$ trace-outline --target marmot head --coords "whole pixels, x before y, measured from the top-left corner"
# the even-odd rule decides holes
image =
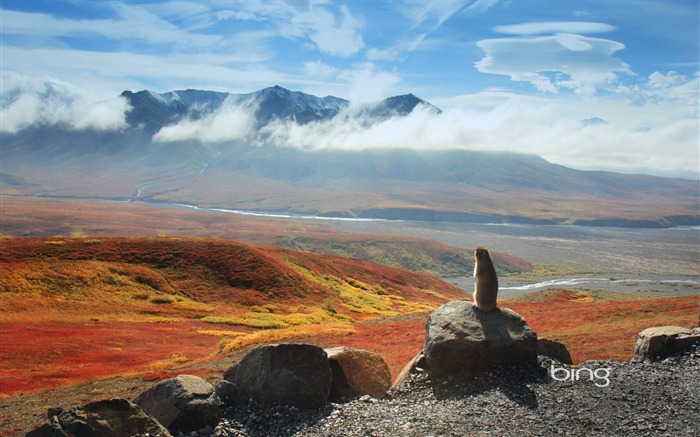
[[[490,259],[489,253],[487,249],[483,247],[477,247],[475,250],[475,256],[477,260],[484,259]]]

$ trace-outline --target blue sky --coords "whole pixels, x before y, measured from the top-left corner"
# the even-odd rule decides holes
[[[322,130],[295,132],[302,138],[327,138],[319,147],[333,147],[329,134],[341,147],[455,147],[537,153],[549,160],[572,167],[695,177],[700,170],[698,108],[700,7],[697,0],[577,0],[344,1],[165,1],[1,0],[3,127],[5,131],[57,116],[83,117],[82,126],[112,126],[111,121],[86,119],[125,109],[119,103],[97,106],[86,116],[84,106],[112,100],[124,89],[163,91],[191,88],[245,93],[275,84],[320,96],[332,95],[358,102],[368,102],[410,92],[446,110],[440,117],[415,113],[409,124],[391,123],[370,131],[348,131],[347,127],[323,126]],[[39,98],[49,89],[66,97],[59,104]],[[18,104],[17,94],[35,95]]]

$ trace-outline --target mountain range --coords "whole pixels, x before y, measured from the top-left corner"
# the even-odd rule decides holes
[[[411,94],[392,97],[373,104],[359,105],[334,96],[319,97],[275,86],[245,95],[187,89],[165,93],[124,91],[120,97],[128,106],[121,129],[79,129],[63,124],[36,124],[13,133],[3,132],[0,152],[2,193],[13,195],[91,197],[182,203],[210,207],[266,211],[281,211],[328,216],[444,221],[600,225],[657,227],[700,224],[699,188],[698,181],[595,171],[580,171],[553,164],[536,155],[456,149],[431,151],[397,147],[317,147],[313,135],[332,145],[337,129],[371,129],[384,123],[406,121],[416,110],[439,115],[440,109]]]

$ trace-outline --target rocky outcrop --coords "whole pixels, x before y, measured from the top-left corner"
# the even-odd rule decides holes
[[[332,382],[328,400],[332,402],[342,402],[350,400],[358,396],[367,395],[377,398],[385,398],[392,381],[389,367],[383,358],[377,354],[368,351],[346,347],[324,349],[328,356],[329,364],[332,374]]]
[[[652,360],[658,357],[666,357],[687,349],[694,343],[700,341],[700,328],[691,329],[674,326],[661,326],[648,328],[640,332],[635,347],[634,356],[632,361]]]
[[[556,360],[564,364],[573,364],[571,356],[567,348],[563,343],[545,338],[537,338],[537,354],[547,356]]]
[[[48,421],[41,426],[27,433],[26,437],[60,437],[85,436],[118,437],[136,435],[149,435],[163,437],[171,436],[167,429],[146,413],[137,405],[125,399],[107,399],[64,410],[59,408],[51,408]]]
[[[156,419],[171,432],[198,430],[207,426],[215,427],[221,418],[218,404],[218,400],[214,394],[214,387],[207,381],[199,377],[191,375],[178,375],[177,377],[164,380],[157,383],[139,395],[133,402],[138,405],[147,413]]]
[[[307,344],[278,344],[255,347],[246,354],[241,361],[234,365],[225,372],[224,379],[235,385],[241,398],[245,401],[250,400],[265,405],[292,405],[302,407],[315,407],[326,403],[330,392],[331,382],[331,372],[326,352],[320,347]]]
[[[537,359],[537,335],[527,324],[523,318],[511,310],[499,308],[493,312],[487,313],[480,310],[472,303],[467,301],[452,301],[436,309],[427,320],[424,353],[429,370],[441,374],[452,374],[471,369],[485,369],[500,365],[523,363],[535,363]]]

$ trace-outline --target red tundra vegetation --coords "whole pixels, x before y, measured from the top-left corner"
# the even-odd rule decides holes
[[[223,358],[230,354],[238,355],[251,345],[275,341],[309,341],[325,347],[343,345],[376,351],[386,359],[394,376],[423,346],[426,315],[446,301],[469,298],[468,294],[432,276],[357,260],[211,239],[185,238],[73,238],[55,237],[51,238],[3,238],[0,242],[0,398],[115,376],[135,376],[151,380],[185,372],[210,377],[220,375]],[[637,333],[648,326],[671,324],[690,327],[697,319],[698,302],[696,296],[625,301],[597,301],[574,291],[560,290],[539,302],[532,299],[509,300],[500,304],[522,314],[539,335],[566,343],[576,363],[589,359],[630,359]]]

